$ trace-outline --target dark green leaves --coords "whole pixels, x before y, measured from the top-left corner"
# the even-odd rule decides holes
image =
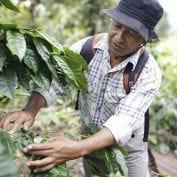
[[[69,171],[66,165],[67,164],[62,164],[64,165],[60,165],[56,166],[50,170],[45,172],[38,173],[34,173],[32,170],[29,176],[30,177],[69,177]],[[35,143],[34,142],[35,136],[34,132],[29,130],[28,132],[24,132],[22,131],[18,132],[16,136],[17,141],[16,142],[20,151],[23,153],[23,147],[24,149],[27,145]],[[25,154],[26,157],[31,159],[34,160],[40,159],[41,157],[33,155],[27,154]],[[41,143],[45,141],[46,141],[47,138],[44,136],[40,136]]]
[[[7,8],[14,11],[19,12],[19,10],[15,4],[14,6],[14,3],[10,0],[0,0],[1,5],[2,4]]]
[[[3,71],[3,67],[7,56],[6,55],[6,51],[7,53],[6,47],[2,44],[0,42],[0,71],[2,72]]]
[[[15,90],[17,85],[17,77],[15,71],[14,72],[13,68],[5,68],[4,67],[3,72],[4,73],[0,72],[0,93],[1,93],[10,98],[11,99],[13,98],[15,94]]]
[[[29,68],[35,73],[39,70],[38,69],[39,65],[38,67],[39,57],[32,49],[28,48],[26,51],[26,54],[24,58],[24,62],[28,67]]]
[[[116,145],[111,146],[107,148],[96,151],[95,154],[97,157],[103,160],[107,169],[111,177],[118,177],[116,176],[124,177],[128,177],[128,171],[125,160],[125,156],[126,158],[128,155],[127,151],[122,147],[118,145],[114,144]],[[91,135],[96,133],[96,132],[100,130],[94,125],[96,124],[91,123],[88,127],[89,130]],[[100,168],[97,168],[97,163],[96,165],[93,161],[92,164],[90,161],[91,172],[93,175],[98,174],[98,169]],[[105,174],[100,174],[100,176],[104,175]],[[118,175],[119,172],[122,175]]]
[[[83,90],[87,90],[87,81],[84,75],[84,70],[88,69],[87,68],[87,65],[85,60],[80,55],[75,53],[69,49],[65,47],[64,50],[65,54],[58,56],[60,57],[54,56],[54,57],[57,62],[57,63],[63,70],[63,71],[66,75],[69,81],[73,85],[77,88]]]
[[[52,81],[56,80],[55,81],[65,89],[69,89],[68,85],[71,85],[76,88],[82,90],[87,90],[87,82],[83,71],[87,69],[87,65],[84,59],[78,54],[76,54],[67,48],[63,48],[55,39],[44,33],[36,30],[24,28],[13,24],[0,24],[0,30],[1,34],[0,39],[0,82],[0,93],[5,96],[11,99],[15,96],[15,89],[20,87],[24,88],[30,92],[30,86],[33,82],[39,87],[43,89],[48,91],[50,89]]]

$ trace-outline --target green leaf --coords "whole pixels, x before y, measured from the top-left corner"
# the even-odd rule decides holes
[[[91,133],[92,134],[93,134],[97,133],[100,129],[93,123],[89,123],[88,128],[90,129]]]
[[[87,90],[87,81],[84,74],[83,70],[81,70],[81,67],[75,63],[73,58],[73,60],[66,56],[53,56],[59,67],[60,68],[62,68],[62,70],[66,76],[69,83],[73,85],[76,88],[82,90]]]
[[[28,49],[27,47],[26,53],[24,58],[24,62],[28,67],[28,68],[32,69],[35,74],[38,70],[38,65],[39,57],[32,49]]]
[[[8,104],[10,101],[10,99],[9,98],[5,96],[0,94],[0,106],[1,108],[5,108]]]
[[[18,27],[18,25],[17,24],[9,23],[5,24],[7,23],[3,24],[0,24],[0,29],[4,30],[4,31],[17,29]]]
[[[11,99],[13,98],[15,94],[15,90],[17,85],[17,77],[15,72],[13,68],[9,69],[11,68],[4,68],[3,74],[1,71],[0,74],[0,93],[1,93]]]
[[[127,152],[124,148],[120,146],[115,144],[115,145],[95,151],[95,153],[96,157],[103,160],[107,169],[107,170],[110,175],[110,176],[117,177],[119,173],[119,171],[122,176],[128,177],[128,169],[126,165],[125,156],[126,158],[128,154]],[[88,132],[92,133],[91,134],[91,135],[97,133],[95,132],[99,131],[99,127],[98,129],[95,124],[91,123],[87,125],[88,129]],[[97,169],[98,172],[97,164],[96,164],[93,162],[89,162],[90,164],[88,165],[92,168],[91,173],[95,174],[94,169]]]
[[[29,176],[30,177],[69,177],[69,171],[66,165],[67,164],[62,164],[64,165],[60,165],[56,166],[50,170],[44,172],[34,173],[32,170]],[[24,147],[28,146],[27,145],[35,143],[34,139],[36,138],[33,130],[29,130],[28,132],[20,131],[16,133],[16,142],[20,151],[23,152]],[[25,156],[30,159],[32,160],[36,160],[40,158],[42,158],[41,157],[25,153]],[[44,136],[46,135],[42,135],[41,137],[40,135],[40,143],[45,141],[48,139]]]
[[[5,149],[6,153],[10,156],[8,157],[11,157],[12,161],[15,157],[16,151],[16,146],[12,140],[8,133],[2,130],[0,130],[0,145],[1,145],[6,148]]]
[[[63,52],[63,48],[61,44],[59,43],[58,42],[56,39],[49,35],[41,31],[37,31],[38,34],[49,43],[55,48],[56,48],[60,51],[61,49]]]
[[[43,62],[39,63],[39,67],[40,65],[38,72],[35,74],[31,74],[31,76],[33,80],[39,87],[43,88],[43,89],[48,91],[50,88],[52,80],[52,76],[50,72],[45,64],[46,63],[41,63]]]
[[[87,64],[85,60],[81,55],[74,52],[68,48],[64,47],[65,55],[60,55],[61,58],[66,62],[69,67],[71,71],[72,75],[68,77],[73,81],[73,85],[74,83],[76,87],[77,88],[81,90],[87,90],[87,81],[84,74],[84,71],[87,70]]]
[[[7,8],[14,11],[19,12],[20,12],[16,5],[10,0],[1,0],[1,3]]]
[[[69,171],[66,165],[67,164],[62,164],[64,165],[59,165],[53,168],[48,172],[53,175],[50,176],[66,177],[69,177]]]
[[[31,81],[30,72],[29,73],[28,68],[23,64],[18,61],[14,62],[13,61],[13,66],[16,72],[17,76],[17,78],[18,86],[21,87],[25,88],[27,91],[30,91],[30,79]]]
[[[6,148],[1,145],[0,146],[0,177],[19,177],[16,166],[15,165],[12,161],[10,156],[9,155],[6,150]],[[1,132],[0,135],[1,137]]]
[[[71,59],[72,61],[73,59],[73,62],[77,65],[78,64],[79,69],[83,71],[88,69],[88,66],[86,61],[80,54],[76,53],[70,49],[66,47],[64,47],[64,51],[66,56],[70,59],[69,61],[68,59],[68,62],[70,62]]]
[[[6,59],[7,57],[6,52],[8,52],[4,44],[2,43],[0,43],[0,71],[3,71],[3,67]]]
[[[121,174],[127,177],[128,177],[128,167],[127,169],[125,158],[122,152],[117,148],[110,147],[110,149],[108,149],[110,160],[111,158],[111,164],[115,166],[113,167],[116,168],[119,167],[120,169]],[[113,171],[116,172],[118,171]],[[117,167],[116,166],[117,164]]]
[[[51,50],[49,46],[48,47],[47,49],[47,44],[44,42],[46,41],[44,41],[39,38],[34,38],[33,40],[36,48],[38,52],[38,53],[45,62],[47,65],[50,71],[55,78],[57,78],[57,74],[56,70],[55,65],[53,62],[52,58],[50,56],[50,50]]]
[[[24,35],[20,33],[17,31],[12,31],[8,30],[6,33],[7,42],[7,46],[11,52],[13,54],[11,55],[16,55],[19,59],[21,62],[24,56],[25,56],[26,48],[26,43]]]

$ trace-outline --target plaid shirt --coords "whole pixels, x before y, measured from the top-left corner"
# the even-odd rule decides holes
[[[97,49],[96,53],[90,63],[89,62],[88,70],[85,74],[88,81],[88,91],[81,92],[79,98],[79,106],[81,118],[86,125],[90,122],[94,122],[99,127],[105,126],[110,130],[118,144],[124,145],[131,137],[132,133],[142,126],[144,126],[144,114],[148,108],[154,97],[157,93],[159,89],[161,81],[161,72],[156,62],[152,56],[150,56],[143,70],[135,84],[131,89],[130,93],[127,95],[123,86],[123,76],[124,70],[128,62],[132,62],[134,69],[139,57],[140,51],[138,51],[134,54],[123,61],[118,65],[112,68],[110,64],[110,56],[108,50],[107,34],[105,37],[101,40],[93,47]],[[58,86],[55,85],[51,88],[49,93],[45,92],[40,89],[35,90],[44,96],[49,106],[57,97],[57,95],[61,95],[62,91]],[[88,38],[80,40],[71,47],[75,52],[80,53],[83,46]]]

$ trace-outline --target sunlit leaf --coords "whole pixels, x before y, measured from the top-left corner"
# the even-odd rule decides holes
[[[14,11],[19,12],[20,12],[18,8],[12,1],[13,0],[1,0],[1,3],[7,8]]]
[[[12,140],[8,133],[2,130],[0,130],[0,145],[2,145],[5,149],[6,152],[9,156],[9,158],[10,156],[12,161],[15,157],[16,151],[16,146]]]
[[[1,145],[0,146],[0,177],[19,177],[17,170],[17,168],[13,162],[9,154],[7,153],[6,149],[7,148]]]
[[[62,46],[56,39],[49,35],[41,31],[37,31],[37,33],[39,33],[42,38],[43,38],[54,47],[58,49],[59,51],[64,49],[63,48]]]
[[[50,55],[50,51],[49,47],[47,48],[46,46],[47,44],[39,38],[34,38],[33,40],[36,48],[38,52],[41,57],[42,60],[44,60],[48,67],[50,71],[53,75],[56,79],[57,78],[57,74],[55,66],[52,59]]]
[[[53,56],[59,67],[63,69],[62,70],[65,74],[69,82],[70,83],[75,87],[78,89],[83,90],[87,90],[87,81],[84,74],[83,70],[81,70],[81,66],[77,65],[75,61],[66,56]]]
[[[17,31],[7,31],[6,34],[7,42],[7,46],[11,52],[13,56],[14,55],[18,57],[21,62],[25,54],[26,50],[26,43],[24,35],[20,33]]]

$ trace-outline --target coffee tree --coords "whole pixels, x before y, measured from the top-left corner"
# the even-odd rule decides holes
[[[15,24],[1,23],[0,27],[0,98],[1,102],[6,102],[14,98],[17,89],[22,88],[30,92],[35,85],[45,90],[49,91],[52,82],[59,82],[65,91],[72,87],[82,90],[87,90],[87,83],[83,73],[87,69],[87,65],[81,56],[62,46],[52,37],[42,32],[33,29],[25,28]],[[8,133],[1,130],[0,133],[0,143],[1,141],[0,152],[1,156],[0,161],[0,176],[14,176],[12,177],[18,176],[18,171],[13,163],[14,155],[17,149],[21,149],[28,144],[33,142],[34,137],[31,133],[28,137],[29,133],[22,136],[22,135],[16,138],[16,142],[13,143],[14,140]],[[62,165],[42,174],[37,174],[38,177],[43,176],[63,176],[67,177],[68,175],[67,169]],[[18,8],[9,0],[0,0],[0,4],[11,10],[18,12],[20,12]],[[37,176],[31,172],[30,176]]]

